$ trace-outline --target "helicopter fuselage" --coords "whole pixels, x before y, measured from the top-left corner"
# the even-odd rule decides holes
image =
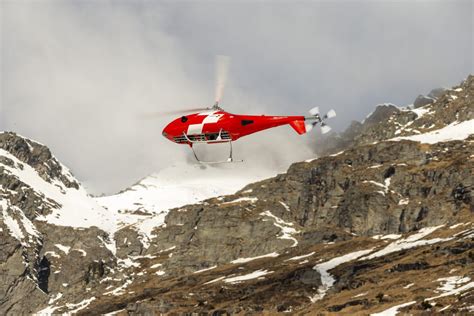
[[[163,136],[173,142],[180,144],[186,144],[192,146],[193,143],[219,143],[233,141],[250,134],[275,127],[288,124],[299,134],[303,134],[307,132],[307,128],[304,116],[277,116],[255,115],[241,115],[233,114],[220,110],[212,110],[183,116],[172,121],[163,130]]]

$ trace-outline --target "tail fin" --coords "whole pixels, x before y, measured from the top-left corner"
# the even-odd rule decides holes
[[[289,123],[292,128],[299,134],[304,134],[308,131],[305,125],[305,121],[303,120],[294,120]]]

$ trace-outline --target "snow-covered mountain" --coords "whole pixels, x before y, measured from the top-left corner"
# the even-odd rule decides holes
[[[386,105],[379,107],[347,137],[339,135],[336,154],[293,164],[286,172],[273,177],[244,163],[214,167],[177,164],[146,178],[124,191],[112,196],[96,198],[90,197],[71,172],[54,157],[46,146],[12,133],[0,133],[0,277],[0,314],[38,314],[65,313],[138,315],[156,313],[296,313],[306,314],[427,312],[468,313],[473,312],[474,278],[472,247],[474,224],[472,188],[474,184],[474,77],[470,77],[459,86],[446,90],[411,108]]]
[[[121,264],[127,267],[129,261],[117,261],[121,254],[122,248],[128,248],[130,242],[120,242],[123,232],[133,231],[129,238],[140,245],[139,253],[148,247],[153,236],[152,231],[164,225],[166,216],[170,209],[196,203],[210,198],[233,193],[247,184],[270,176],[269,171],[252,169],[244,163],[214,167],[185,164],[177,164],[148,177],[120,193],[109,197],[94,198],[89,195],[67,168],[58,161],[44,145],[13,133],[0,133],[0,198],[1,220],[0,234],[4,235],[6,242],[2,248],[4,256],[2,260],[3,266],[20,265],[26,270],[17,275],[11,275],[12,283],[18,277],[26,283],[33,281],[29,286],[33,293],[35,287],[40,290],[38,300],[53,288],[55,283],[48,279],[55,261],[59,261],[58,266],[69,266],[61,256],[68,255],[73,251],[90,258],[87,262],[97,262],[99,258],[112,256],[115,263]],[[23,289],[9,286],[3,289],[4,300],[15,302],[14,297],[24,295]],[[54,272],[55,277],[61,277],[63,267]],[[66,283],[59,283],[57,289],[62,298],[61,288]],[[11,309],[8,301],[4,310]],[[47,276],[41,271],[48,271]],[[17,259],[15,253],[20,254]]]
[[[253,168],[245,162],[215,166],[182,163],[171,166],[155,174],[150,175],[128,189],[115,195],[97,198],[96,201],[101,205],[114,212],[121,210],[159,213],[165,210],[188,204],[196,203],[209,198],[234,193],[246,185],[276,175],[266,170]]]
[[[171,166],[138,182],[130,188],[111,196],[92,198],[72,175],[70,171],[53,157],[50,158],[60,170],[61,177],[76,185],[70,188],[57,177],[43,177],[31,166],[25,163],[4,149],[0,149],[0,156],[9,163],[2,165],[4,174],[14,178],[33,190],[35,194],[48,201],[51,212],[47,214],[36,216],[36,220],[59,226],[79,228],[88,228],[94,226],[108,233],[112,241],[116,232],[125,226],[132,226],[136,228],[145,242],[150,239],[151,229],[163,225],[165,216],[170,209],[199,202],[210,198],[234,193],[248,184],[273,176],[268,170],[262,169],[255,170],[245,163],[231,164],[216,167],[182,163]],[[34,146],[44,146],[27,138],[20,139],[27,145],[26,150],[33,153]],[[21,235],[16,227],[15,221],[6,221],[11,224],[10,230],[15,231],[17,235]],[[5,209],[10,206],[7,198],[0,201]],[[22,226],[27,227],[32,226],[23,222]]]
[[[128,226],[136,227],[146,247],[151,237],[152,229],[163,225],[165,217],[170,209],[196,203],[211,198],[234,193],[249,184],[275,175],[267,169],[256,169],[244,162],[239,163],[216,166],[210,166],[195,164],[178,163],[145,178],[126,190],[115,195],[96,198],[95,201],[105,209],[107,214],[114,214],[108,218],[114,218],[116,225],[116,230]]]

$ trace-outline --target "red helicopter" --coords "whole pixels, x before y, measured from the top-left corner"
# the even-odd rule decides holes
[[[225,162],[233,162],[232,147],[232,142],[244,136],[264,130],[275,127],[288,124],[299,134],[303,134],[309,132],[315,125],[321,124],[322,133],[327,133],[330,129],[325,120],[336,116],[335,110],[330,110],[325,116],[320,116],[317,106],[309,111],[310,116],[277,116],[255,115],[242,115],[232,114],[225,111],[219,106],[219,101],[221,97],[226,75],[228,62],[228,57],[219,56],[217,62],[217,76],[216,103],[210,108],[188,110],[193,111],[201,110],[199,112],[181,116],[168,124],[163,130],[162,135],[171,141],[180,144],[185,144],[190,146],[197,161],[201,163],[214,163],[200,160],[193,148],[193,144],[200,143],[212,144],[219,143],[229,143],[230,147],[230,151],[229,158]]]
[[[325,119],[334,117],[336,114],[334,110],[329,111],[323,118],[319,115],[317,107],[310,110],[310,116],[277,116],[255,115],[240,115],[228,113],[218,106],[217,101],[214,106],[205,111],[182,116],[174,120],[165,127],[162,132],[163,136],[173,142],[180,144],[186,144],[190,146],[197,161],[202,162],[197,156],[193,148],[193,144],[200,143],[212,144],[229,142],[230,146],[230,154],[227,162],[233,162],[232,149],[232,142],[244,136],[267,129],[288,124],[299,134],[303,134],[309,131],[320,122],[323,133],[327,133],[331,128],[324,121]]]

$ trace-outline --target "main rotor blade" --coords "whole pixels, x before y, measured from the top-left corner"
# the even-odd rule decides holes
[[[230,57],[228,56],[218,55],[216,61],[216,82],[215,101],[219,103],[221,100],[223,96],[224,89],[227,79],[228,70],[230,62]]]
[[[202,111],[204,110],[208,110],[208,108],[206,107],[202,107],[198,108],[195,108],[179,110],[169,111],[165,111],[153,112],[143,113],[139,115],[139,118],[144,119],[151,119],[166,116],[173,115],[177,115],[189,113]]]

